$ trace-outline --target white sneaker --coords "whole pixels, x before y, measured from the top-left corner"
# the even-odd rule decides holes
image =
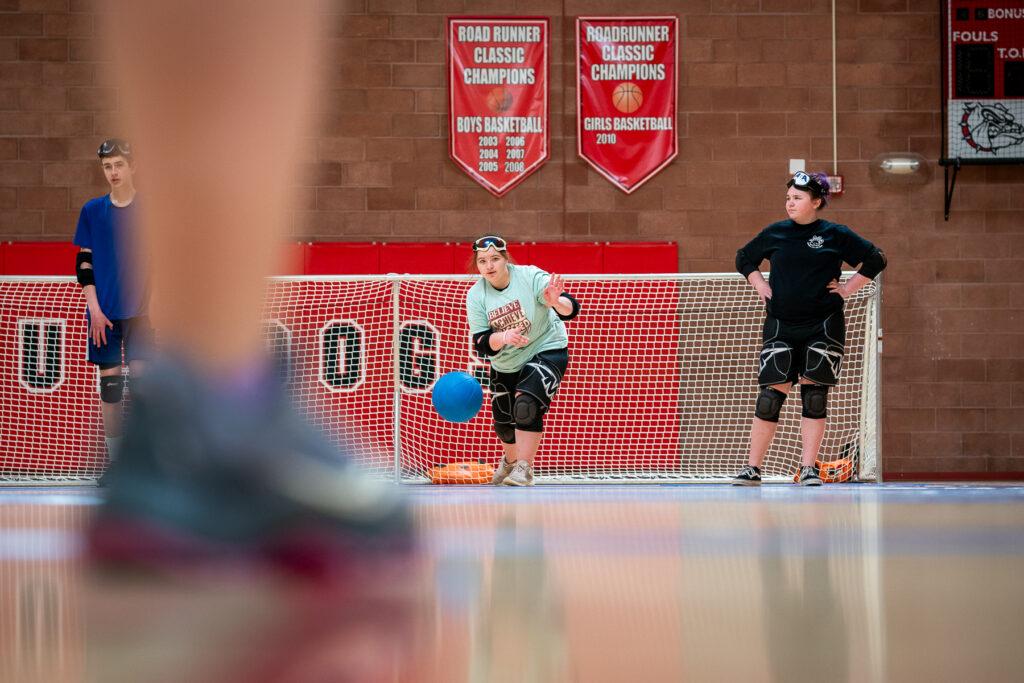
[[[492,485],[501,485],[512,472],[514,467],[514,463],[509,463],[503,454],[498,467],[496,469],[492,479]]]
[[[512,471],[505,480],[504,484],[510,486],[533,486],[533,469],[531,465],[524,460],[518,460],[513,467]]]

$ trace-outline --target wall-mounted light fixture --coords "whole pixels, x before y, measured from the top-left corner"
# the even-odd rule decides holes
[[[892,157],[881,160],[881,170],[887,173],[898,174],[903,174],[914,173],[918,171],[921,165],[919,159],[908,157]]]
[[[922,156],[911,152],[882,153],[873,158],[869,165],[869,172],[872,180],[876,185],[885,186],[918,185],[926,184],[930,178],[930,168]]]

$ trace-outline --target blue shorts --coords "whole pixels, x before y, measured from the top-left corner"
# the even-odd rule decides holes
[[[106,344],[98,347],[90,336],[88,344],[88,361],[103,367],[119,366],[124,362],[147,359],[154,340],[154,333],[148,317],[137,317],[128,319],[111,321],[114,327],[106,330]]]

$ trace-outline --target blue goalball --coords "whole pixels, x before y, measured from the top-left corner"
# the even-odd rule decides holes
[[[459,423],[472,419],[480,410],[483,400],[483,392],[480,383],[470,375],[464,372],[455,371],[444,374],[435,384],[432,393],[432,402],[438,414],[446,420]]]

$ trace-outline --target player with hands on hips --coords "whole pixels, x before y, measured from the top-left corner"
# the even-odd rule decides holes
[[[830,188],[826,175],[798,172],[787,182],[786,209],[789,219],[770,224],[736,253],[736,268],[756,290],[766,309],[759,360],[758,391],[752,423],[748,463],[732,482],[737,485],[760,485],[761,465],[775,433],[781,409],[794,383],[801,386],[802,413],[801,426],[802,453],[798,484],[812,486],[822,484],[816,463],[825,429],[828,390],[837,384],[845,351],[845,322],[843,308],[846,300],[886,268],[885,253],[848,227],[818,218],[818,212],[828,204]],[[860,269],[846,283],[839,282],[844,261]],[[771,265],[771,285],[765,280],[758,267],[767,258]]]
[[[506,240],[496,235],[486,235],[473,242],[473,266],[482,277],[467,293],[466,307],[473,346],[479,356],[490,361],[490,390],[495,432],[502,444],[503,456],[492,481],[494,485],[529,486],[533,484],[533,462],[543,434],[543,419],[568,367],[568,339],[564,323],[578,315],[580,307],[576,299],[566,292],[561,275],[548,273],[536,267],[515,264],[508,253]]]

